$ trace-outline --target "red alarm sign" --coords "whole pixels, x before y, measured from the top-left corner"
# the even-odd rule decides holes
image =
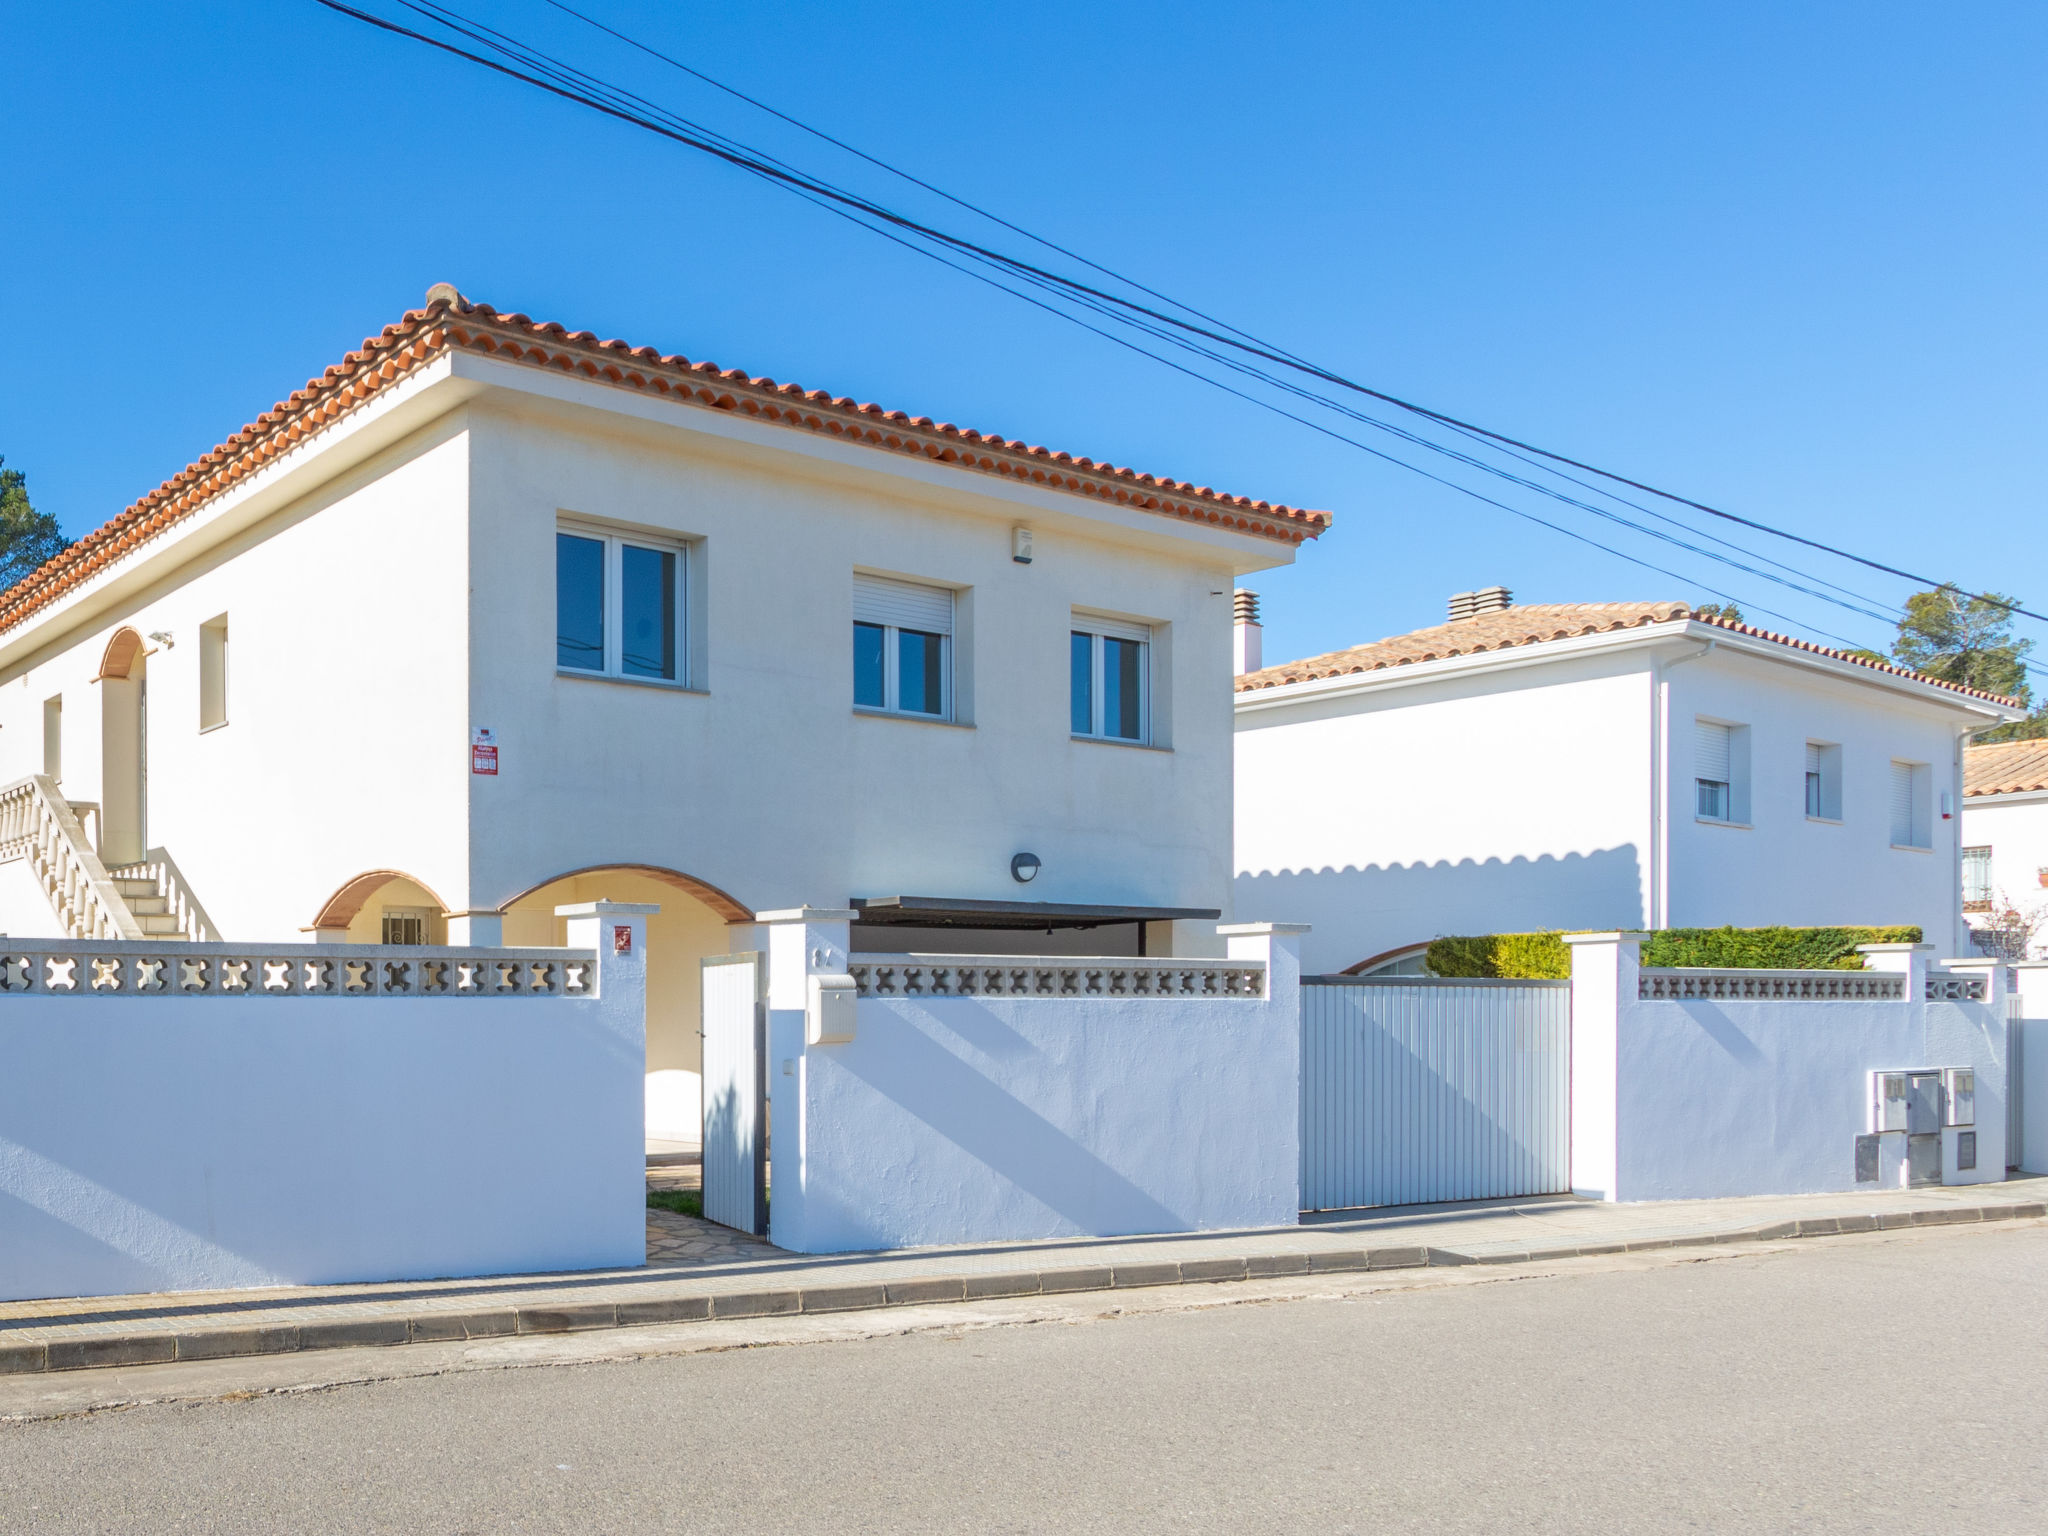
[[[472,732],[472,773],[476,775],[497,776],[499,771],[498,747],[492,729],[479,727]]]
[[[613,930],[614,954],[619,955],[629,955],[632,951],[632,927],[628,925],[614,925]]]

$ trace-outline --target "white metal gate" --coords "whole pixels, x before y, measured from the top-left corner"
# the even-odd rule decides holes
[[[1391,978],[1305,978],[1302,988],[1301,1199],[1305,1209],[1322,1210],[1561,1193],[1569,1190],[1569,982]]]
[[[751,952],[702,959],[702,1003],[703,1132],[702,1141],[703,1207],[706,1218],[759,1236],[767,1233],[766,1018],[763,955]]]

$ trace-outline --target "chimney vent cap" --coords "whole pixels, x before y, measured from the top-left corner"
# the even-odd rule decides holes
[[[1244,589],[1238,589],[1233,592],[1233,615],[1235,623],[1256,625],[1260,624],[1259,606],[1259,595],[1255,592]]]
[[[1506,586],[1496,585],[1474,591],[1455,593],[1449,598],[1448,617],[1453,622],[1487,613],[1506,610],[1513,605],[1512,592]]]

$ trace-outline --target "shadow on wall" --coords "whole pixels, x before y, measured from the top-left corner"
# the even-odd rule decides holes
[[[1313,927],[1304,937],[1303,974],[1331,974],[1388,951],[1446,935],[1555,929],[1576,930],[1644,927],[1646,921],[1645,876],[1633,843],[1583,854],[1357,867],[1239,873],[1234,880],[1234,910],[1238,920],[1305,922]]]

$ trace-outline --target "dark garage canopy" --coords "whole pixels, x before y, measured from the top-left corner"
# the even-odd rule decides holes
[[[851,905],[859,914],[857,922],[870,926],[1032,931],[1094,928],[1114,924],[1219,919],[1221,909],[1205,909],[983,900],[914,896],[892,896],[853,900]]]

